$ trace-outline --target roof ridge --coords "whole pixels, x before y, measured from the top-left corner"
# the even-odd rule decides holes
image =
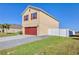
[[[46,14],[50,17],[54,19],[58,22],[59,22],[58,19],[57,21],[55,17],[51,15],[47,12],[40,8],[30,5],[28,5],[26,9],[23,11],[22,16],[28,8],[32,8],[40,11]]]

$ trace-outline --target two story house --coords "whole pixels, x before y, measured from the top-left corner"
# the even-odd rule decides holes
[[[31,6],[29,6],[23,11],[22,16],[22,31],[23,35],[38,35],[36,36],[44,35],[48,35],[48,29],[53,28],[59,28],[59,23],[54,17],[50,15],[45,11],[37,7]]]

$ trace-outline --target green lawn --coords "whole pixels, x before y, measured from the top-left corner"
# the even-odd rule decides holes
[[[79,54],[79,41],[71,38],[61,37],[57,37],[49,36],[49,37],[43,40],[38,41],[26,44],[19,46],[18,46],[14,48],[4,50],[0,51],[0,54],[4,54],[5,56],[5,54],[18,55],[39,55],[37,54],[46,55],[51,55],[56,54],[54,55],[58,54],[56,55],[69,54]]]
[[[0,33],[0,37],[12,36],[18,35],[18,33]]]

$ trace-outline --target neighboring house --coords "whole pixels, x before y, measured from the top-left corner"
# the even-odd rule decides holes
[[[4,32],[7,33],[14,33],[22,31],[22,26],[21,25],[13,24],[8,24],[10,25],[9,29],[6,29],[5,27]],[[2,32],[2,28],[0,28],[0,32]]]
[[[53,28],[59,28],[59,22],[53,17],[43,10],[39,8],[31,6],[28,6],[24,11],[22,14],[22,29],[23,35],[48,35],[48,29]],[[49,11],[50,11],[50,10],[49,9]]]
[[[9,33],[14,33],[22,31],[22,26],[20,25],[14,24],[10,24],[10,26],[9,30],[5,31]]]
[[[79,31],[75,33],[77,34],[75,35],[79,35]]]

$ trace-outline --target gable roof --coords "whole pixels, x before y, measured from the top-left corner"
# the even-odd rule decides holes
[[[30,6],[26,6],[28,7],[23,11],[21,15],[23,15],[25,13],[28,8],[30,8],[40,11],[44,13],[50,17],[54,19],[58,22],[60,21],[56,20],[56,18],[45,11],[43,9],[36,7],[29,5]]]

